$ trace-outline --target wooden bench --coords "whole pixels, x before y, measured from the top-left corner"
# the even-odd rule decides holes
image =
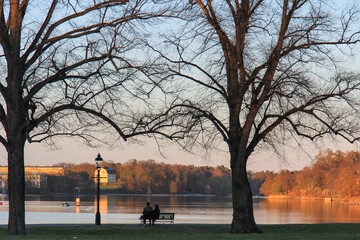
[[[174,224],[174,219],[175,213],[160,213],[159,216],[159,218],[155,220],[155,224],[157,222],[169,222],[170,224]],[[140,217],[141,223],[143,223],[143,221],[142,217]]]
[[[157,218],[155,222],[169,222],[173,224],[174,224],[174,221],[175,213],[160,213],[159,216],[158,220]]]

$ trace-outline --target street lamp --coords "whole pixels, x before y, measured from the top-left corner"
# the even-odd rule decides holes
[[[101,221],[99,207],[99,198],[100,180],[100,171],[103,159],[102,158],[100,154],[100,152],[95,159],[97,171],[97,210],[95,218],[95,224],[97,225],[101,225]]]

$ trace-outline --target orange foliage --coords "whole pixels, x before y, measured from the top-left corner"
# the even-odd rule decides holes
[[[261,188],[261,193],[268,195],[286,195],[314,197],[326,197],[342,199],[348,199],[355,198],[360,196],[360,152],[351,151],[347,152],[338,151],[334,152],[328,149],[324,152],[320,152],[315,158],[315,162],[312,166],[303,168],[303,170],[293,173],[284,170],[272,177],[267,178]]]

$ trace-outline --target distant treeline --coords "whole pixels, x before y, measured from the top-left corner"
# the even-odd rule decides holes
[[[223,166],[213,167],[204,166],[198,167],[191,165],[178,165],[158,163],[153,160],[140,161],[132,159],[122,164],[109,161],[104,161],[103,166],[112,168],[116,173],[116,183],[101,184],[101,193],[108,193],[150,194],[204,194],[227,195],[231,194],[231,173],[230,169]],[[95,169],[95,164],[86,163],[76,164],[60,163],[53,166],[66,167],[65,176],[56,176],[48,175],[46,184],[42,184],[40,188],[35,187],[30,183],[26,185],[26,193],[65,193],[84,194],[93,193],[95,189],[93,177]],[[266,173],[249,173],[249,178],[251,186],[255,195],[259,194],[259,190],[267,175]]]
[[[360,152],[350,151],[347,152],[327,150],[318,154],[315,159],[314,164],[301,170],[302,171],[291,172],[287,170],[283,170],[276,174],[268,174],[263,184],[260,189],[260,193],[267,195],[280,195],[294,197],[314,197],[338,199],[349,199],[360,198]]]
[[[231,174],[229,169],[223,166],[213,167],[200,167],[181,165],[174,165],[162,163],[157,163],[153,160],[140,161],[136,160],[130,160],[123,164],[110,162],[104,162],[102,166],[112,168],[116,173],[116,182],[107,184],[102,186],[102,190],[113,193],[124,193],[167,194],[209,194],[226,195],[231,193]],[[70,172],[75,173],[87,173],[91,178],[94,174],[95,166],[87,163],[83,163],[77,165],[67,166]]]
[[[289,197],[325,197],[343,199],[355,198],[360,197],[360,152],[347,152],[327,150],[318,154],[313,164],[300,171],[281,170],[278,174],[270,171],[254,172],[249,172],[248,176],[253,195],[273,195]],[[104,161],[103,166],[113,168],[116,173],[116,183],[102,184],[101,189],[102,193],[156,194],[204,194],[227,195],[231,194],[231,170],[223,166],[213,167],[204,166],[198,167],[191,165],[178,165],[158,163],[153,160],[140,161],[132,159],[122,164],[109,161]],[[46,176],[47,180],[40,188],[34,187],[30,184],[26,185],[26,193],[75,193],[86,194],[95,192],[94,178],[95,164],[86,163],[76,164],[60,163],[53,166],[66,167],[65,176]]]

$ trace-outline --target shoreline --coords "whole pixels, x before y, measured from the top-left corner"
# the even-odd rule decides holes
[[[339,202],[345,204],[360,205],[360,199],[358,196],[357,198],[343,199],[327,197],[311,196],[305,196],[307,197],[302,196],[298,196],[280,195],[269,195],[264,197],[267,199],[280,199],[299,200],[322,200],[330,202]]]
[[[160,197],[227,197],[231,197],[231,195],[226,195],[206,194],[173,194],[163,193],[165,194],[159,193],[152,194],[144,193],[104,193],[102,194],[100,193],[101,196],[126,196],[147,197],[151,196]],[[26,194],[25,197],[40,196],[61,196],[82,197],[91,197],[95,195],[93,194],[82,194],[62,193],[58,193],[52,194],[54,193],[50,194]],[[254,196],[252,197],[256,197],[258,196]]]

